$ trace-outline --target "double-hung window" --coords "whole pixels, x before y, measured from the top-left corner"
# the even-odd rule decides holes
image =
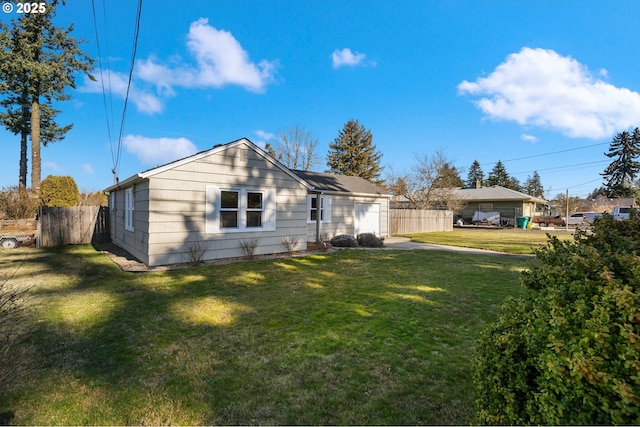
[[[125,190],[125,212],[124,210],[125,218],[125,230],[130,231],[134,231],[134,204],[135,202],[134,197],[133,188],[129,188]]]
[[[276,211],[275,190],[271,189],[220,188],[215,186],[206,186],[206,233],[212,233],[266,231],[275,231],[275,215]]]
[[[318,217],[318,212],[319,210],[320,216],[320,221],[324,223],[331,223],[331,200],[330,196],[308,195],[307,198],[307,223],[316,222]],[[320,202],[320,209],[318,210],[318,198]]]

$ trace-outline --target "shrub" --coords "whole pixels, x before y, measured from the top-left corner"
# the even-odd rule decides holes
[[[357,236],[357,241],[359,246],[375,248],[382,247],[384,243],[383,239],[379,238],[375,234],[371,233],[362,233]]]
[[[208,249],[209,251],[209,242],[204,242],[196,241],[194,242],[187,242],[184,246],[186,255],[190,263],[194,264],[198,264],[202,263],[205,254]]]
[[[337,235],[332,238],[330,242],[332,246],[341,247],[357,247],[358,245],[358,241],[353,236],[347,235]]]
[[[38,197],[33,193],[23,188],[16,187],[4,188],[0,193],[0,219],[9,219],[13,220],[20,219],[30,219],[35,217],[40,203]]]
[[[282,238],[282,243],[288,253],[291,254],[295,251],[298,245],[300,240],[298,236],[286,236]]]
[[[49,175],[41,182],[40,195],[42,205],[50,207],[73,206],[77,206],[80,200],[78,188],[74,180],[71,176],[55,176]]]
[[[483,424],[640,424],[640,262],[640,218],[636,215],[625,221],[617,221],[607,214],[595,223],[591,234],[578,233],[573,241],[560,242],[555,236],[536,253],[538,262],[521,275],[521,283],[532,292],[526,297],[507,301],[498,320],[483,331],[475,360],[475,376],[479,422]]]
[[[255,258],[256,251],[258,247],[261,242],[261,238],[254,238],[250,239],[246,239],[239,242],[239,246],[242,252],[246,259],[251,260]]]

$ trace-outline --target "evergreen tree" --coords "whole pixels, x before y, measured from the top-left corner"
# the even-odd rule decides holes
[[[526,194],[536,197],[542,198],[544,195],[544,188],[541,182],[541,179],[537,171],[534,171],[533,176],[529,176],[525,182],[523,189]]]
[[[449,188],[460,187],[464,186],[464,183],[460,177],[458,171],[456,167],[451,165],[449,162],[445,162],[437,171],[437,177],[433,185],[436,188]]]
[[[500,185],[498,186],[508,187],[510,184],[510,178],[502,162],[499,160],[489,174],[486,183],[487,186]]]
[[[329,146],[330,150],[327,159],[327,164],[330,172],[340,174],[352,176],[358,176],[376,184],[380,182],[379,178],[382,171],[380,164],[382,153],[376,152],[376,148],[372,141],[372,135],[370,131],[365,129],[357,120],[351,120],[346,123],[336,139]]]
[[[518,179],[514,177],[509,176],[502,162],[499,160],[489,174],[486,183],[487,186],[492,186],[496,185],[511,189],[517,191],[521,191],[522,188]]]
[[[481,187],[484,183],[484,173],[478,161],[474,160],[470,167],[465,184],[466,188],[475,188],[478,183]]]
[[[632,135],[625,131],[617,134],[613,139],[610,145],[608,153],[605,153],[606,156],[614,159],[601,175],[605,178],[605,190],[608,198],[629,197],[633,197],[635,192],[632,185],[636,176],[640,171],[640,162],[637,160],[640,156],[640,129],[636,127]]]
[[[68,206],[75,206],[79,204],[80,198],[79,190],[74,180],[71,176],[58,176],[48,175],[42,182],[42,186],[40,196],[41,202],[43,206],[53,207]]]
[[[88,74],[93,68],[93,60],[81,51],[79,47],[80,41],[72,37],[73,25],[65,29],[54,27],[53,20],[58,0],[47,3],[44,13],[22,14],[18,20],[13,19],[10,26],[0,22],[0,95],[3,99],[1,104],[6,110],[0,120],[9,131],[21,135],[20,184],[26,184],[26,135],[30,133],[32,153],[32,166],[31,187],[37,192],[40,186],[41,176],[40,144],[46,145],[51,142],[62,139],[71,126],[59,127],[55,120],[57,112],[52,106],[52,102],[69,100],[70,96],[64,92],[69,87],[75,88],[75,76],[78,71]]]

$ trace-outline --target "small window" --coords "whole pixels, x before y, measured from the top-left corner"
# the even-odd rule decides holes
[[[238,228],[239,195],[238,191],[221,191],[221,206],[220,210],[221,226],[223,228]]]
[[[316,221],[318,212],[317,206],[317,202],[318,198],[314,196],[311,200],[310,217],[312,221]],[[324,201],[322,197],[320,200],[320,220],[323,221],[324,217]]]
[[[320,221],[324,223],[331,223],[331,196],[320,196],[320,207],[319,211],[320,215]],[[318,195],[307,195],[307,222],[309,223],[317,221],[318,217],[318,211],[317,207],[318,199]]]
[[[247,202],[246,219],[246,223],[248,228],[262,227],[263,201],[263,193],[259,192],[247,192]]]
[[[133,188],[128,188],[130,189],[125,190],[125,230],[130,231],[134,231],[134,203],[135,205],[134,197]]]

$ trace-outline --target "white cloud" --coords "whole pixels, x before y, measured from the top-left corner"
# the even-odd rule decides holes
[[[522,134],[521,137],[522,140],[525,141],[533,143],[536,143],[538,140],[538,138],[532,135],[526,134]]]
[[[85,82],[84,86],[80,88],[80,91],[92,93],[102,93],[104,84],[104,89],[107,93],[124,100],[127,92],[128,76],[122,73],[107,70],[102,73],[104,83],[101,83],[99,73],[95,76],[98,81],[93,81],[85,77]],[[129,92],[129,100],[136,106],[137,110],[145,114],[151,115],[163,111],[164,106],[160,98],[148,91],[140,89],[132,82]]]
[[[150,138],[138,135],[128,135],[123,138],[123,144],[126,148],[128,152],[135,154],[142,163],[155,166],[163,164],[183,158],[194,154],[198,151],[196,146],[192,142],[185,138]]]
[[[332,60],[333,68],[337,69],[338,68],[344,66],[354,66],[361,65],[365,59],[366,55],[362,53],[356,52],[352,52],[350,48],[345,48],[341,50],[337,49],[332,53]]]
[[[186,87],[204,87],[219,88],[226,85],[237,85],[254,92],[263,92],[266,86],[274,80],[274,74],[278,64],[274,61],[263,60],[256,64],[251,61],[248,54],[230,32],[223,30],[219,30],[209,24],[207,19],[202,18],[191,24],[187,38],[187,47],[197,63],[197,68],[174,60],[173,66],[160,64],[155,56],[139,61],[136,68],[136,76],[145,81],[154,84],[160,93],[173,94],[173,87],[177,86]]]
[[[200,19],[191,24],[187,38],[187,48],[196,62],[196,66],[175,58],[164,64],[154,56],[139,60],[135,64],[133,81],[129,91],[129,99],[139,111],[145,114],[153,114],[162,112],[167,98],[176,95],[174,87],[199,88],[219,88],[226,85],[237,85],[253,92],[264,92],[266,86],[274,80],[277,62],[264,60],[256,64],[251,61],[248,54],[230,32],[218,29],[209,25],[207,19]],[[105,91],[124,100],[126,95],[128,74],[107,71],[103,73]],[[92,81],[85,77],[85,85],[79,90],[92,93],[102,93],[102,85],[100,81]]]
[[[458,85],[459,93],[480,96],[480,100],[473,102],[491,119],[514,121],[522,125],[532,125],[558,130],[567,136],[576,138],[581,137],[597,139],[610,136],[620,131],[636,125],[640,120],[640,94],[625,88],[619,88],[593,77],[588,68],[572,58],[562,56],[552,50],[524,48],[519,52],[512,54],[490,74],[486,77],[479,78],[474,82],[464,81]]]
[[[93,175],[95,174],[95,171],[92,165],[90,164],[83,164],[82,167],[82,169],[86,174]]]
[[[60,172],[63,170],[60,166],[55,163],[51,161],[47,161],[43,163],[43,167],[46,169],[50,169],[56,172]]]
[[[256,130],[255,133],[260,139],[268,141],[276,138],[276,135],[262,130]]]

